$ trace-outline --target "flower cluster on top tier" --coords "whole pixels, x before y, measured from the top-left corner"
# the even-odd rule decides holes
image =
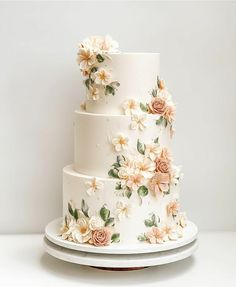
[[[149,190],[153,196],[165,195],[170,193],[171,186],[177,185],[181,177],[180,168],[172,164],[172,159],[170,153],[167,148],[161,147],[158,143],[158,138],[153,143],[145,144],[141,143],[138,139],[137,144],[137,154],[128,156],[118,155],[116,162],[112,166],[108,173],[109,176],[120,180],[117,184],[116,189],[123,195],[129,198],[132,194],[132,192],[137,192],[140,197],[140,199],[148,194]]]
[[[95,246],[105,246],[109,245],[114,242],[120,242],[120,233],[114,233],[115,218],[110,216],[110,211],[105,204],[99,211],[99,216],[95,215],[89,216],[89,208],[87,204],[82,200],[80,209],[73,208],[72,203],[68,203],[68,209],[69,213],[65,218],[62,226],[60,230],[59,235],[65,240],[72,241],[76,243],[87,243],[91,244]]]
[[[137,102],[133,99],[128,100],[123,103],[123,108],[125,115],[132,115],[132,121],[131,128],[134,129],[137,127],[137,122],[140,123],[140,116],[137,116],[141,111],[145,113],[154,114],[158,115],[159,117],[156,121],[157,126],[162,124],[165,128],[169,123],[172,133],[173,131],[172,124],[175,117],[176,108],[172,100],[172,96],[168,91],[164,83],[164,81],[159,79],[159,76],[157,79],[157,84],[155,88],[151,92],[152,97],[151,101],[147,103]],[[142,118],[142,125],[139,125],[141,130],[145,128],[144,122],[145,118]]]
[[[160,222],[160,218],[154,214],[151,214],[150,218],[146,219],[144,222],[145,226],[149,228],[150,229],[146,232],[138,236],[138,240],[140,241],[144,241],[148,242],[152,244],[160,244],[170,240],[177,240],[178,238],[183,236],[183,228],[186,226],[187,222],[185,213],[179,212],[174,216],[174,220],[169,220],[165,223]]]
[[[81,71],[85,79],[84,83],[87,88],[88,92],[87,94],[88,98],[96,101],[105,95],[115,95],[115,93],[120,84],[119,82],[113,79],[111,72],[105,68],[103,63],[107,61],[111,61],[111,57],[107,54],[117,52],[118,52],[118,43],[112,39],[109,35],[105,36],[106,37],[94,36],[86,39],[79,44],[79,50],[77,56],[77,61],[79,65]]]

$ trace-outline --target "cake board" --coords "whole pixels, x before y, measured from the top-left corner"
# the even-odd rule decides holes
[[[151,244],[145,243],[137,245],[133,244],[125,248],[122,244],[114,244],[111,246],[99,248],[85,244],[78,244],[61,239],[58,235],[58,231],[61,223],[61,218],[54,220],[48,224],[45,230],[44,244],[45,250],[48,254],[61,260],[73,263],[97,268],[105,270],[118,271],[129,271],[142,269],[151,266],[160,265],[170,263],[184,259],[190,256],[194,253],[198,246],[197,235],[198,231],[196,225],[189,220],[183,237],[176,241],[170,241],[163,244]]]
[[[99,268],[98,269],[123,271],[143,269],[143,268],[152,266],[161,265],[174,262],[185,259],[193,254],[197,248],[198,244],[196,239],[192,242],[184,246],[170,250],[166,251],[150,253],[146,254],[120,254],[122,255],[114,254],[89,253],[87,252],[77,251],[59,246],[51,242],[44,236],[44,247],[46,252],[52,256],[56,258],[67,262]]]

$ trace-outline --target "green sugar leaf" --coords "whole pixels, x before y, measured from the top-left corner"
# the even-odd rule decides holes
[[[140,154],[144,155],[145,153],[145,145],[142,144],[139,140],[138,138],[137,143],[137,149]]]
[[[115,91],[114,87],[113,87],[110,85],[106,85],[105,90],[105,95],[110,95],[110,94],[114,96],[115,95]]]
[[[140,108],[143,112],[147,112],[148,110],[147,105],[144,104],[140,102]]]
[[[86,217],[90,217],[88,215],[88,211],[89,209],[87,204],[86,203],[84,199],[82,199],[81,204],[81,209],[83,213]]]
[[[109,218],[110,214],[109,208],[108,210],[105,205],[100,209],[100,214],[101,218],[106,222]]]
[[[68,210],[71,215],[74,216],[74,212],[72,207],[70,203],[68,203]]]
[[[108,175],[111,177],[115,178],[119,178],[118,173],[118,169],[114,168],[116,169],[113,169],[109,170]]]
[[[104,57],[100,54],[99,53],[96,57],[98,62],[100,63],[104,61]]]
[[[118,233],[114,233],[111,238],[111,242],[114,243],[112,242],[117,243],[120,241],[120,234]]]
[[[109,226],[114,224],[114,219],[115,218],[111,217],[107,219],[105,223],[105,226]]]
[[[158,125],[162,124],[163,120],[163,119],[162,115],[157,121],[156,119],[156,125]]]
[[[147,187],[143,185],[142,187],[141,185],[137,191],[138,193],[141,197],[147,196],[148,192],[148,188]]]
[[[147,218],[144,222],[146,227],[150,227],[154,226],[154,222],[152,220],[148,219]]]
[[[116,185],[115,189],[117,190],[121,190],[122,189],[121,182],[117,182]]]

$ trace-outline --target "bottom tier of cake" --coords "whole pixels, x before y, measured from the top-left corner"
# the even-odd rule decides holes
[[[64,168],[63,173],[63,213],[64,221],[60,233],[63,239],[73,241],[77,243],[83,243],[92,244],[96,246],[105,246],[114,243],[130,244],[144,241],[154,244],[160,244],[166,241],[175,240],[182,236],[182,231],[186,224],[186,218],[184,213],[180,212],[179,199],[179,187],[175,185],[171,186],[168,192],[153,193],[147,188],[143,186],[133,190],[124,189],[122,183],[119,179],[102,178],[84,175],[75,172],[72,165]]]

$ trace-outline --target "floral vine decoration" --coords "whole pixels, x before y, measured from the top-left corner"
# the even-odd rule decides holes
[[[172,240],[177,240],[178,238],[183,236],[183,229],[186,225],[186,217],[185,213],[180,213],[178,209],[178,213],[174,216],[174,220],[167,220],[166,224],[161,222],[159,217],[154,214],[155,213],[150,214],[150,218],[144,220],[144,224],[148,229],[148,231],[144,233],[139,235],[137,239],[140,241],[144,241],[153,244],[161,244],[167,241]]]
[[[104,204],[99,211],[99,215],[95,215],[89,216],[89,208],[83,198],[81,204],[81,208],[79,209],[73,207],[72,203],[68,203],[68,215],[66,215],[62,226],[60,230],[59,235],[65,240],[72,241],[76,243],[87,243],[96,246],[106,246],[116,242],[116,243],[120,241],[120,234],[114,232],[115,221],[114,217],[110,217],[110,210]]]
[[[155,197],[162,194],[164,196],[170,193],[171,187],[177,185],[182,175],[180,171],[180,167],[174,166],[172,163],[172,158],[168,149],[159,145],[158,138],[149,144],[142,144],[139,139],[137,142],[137,150],[136,154],[127,156],[122,155],[118,155],[116,161],[112,166],[108,173],[109,176],[120,180],[116,183],[116,189],[120,195],[130,198],[133,192],[137,192],[140,198],[141,204],[143,197],[147,196],[149,192]]]
[[[157,77],[157,85],[150,93],[152,97],[151,101],[147,103],[137,102],[134,99],[126,100],[123,104],[124,113],[127,115],[135,116],[140,113],[140,109],[144,113],[160,115],[156,122],[157,125],[162,125],[166,128],[168,124],[173,134],[173,128],[172,126],[175,116],[176,109],[174,103],[173,103],[171,94],[168,91],[165,85],[164,81]]]
[[[77,61],[81,70],[82,74],[85,78],[84,82],[87,89],[87,98],[95,101],[106,95],[115,95],[116,91],[119,86],[119,82],[113,79],[111,71],[106,68],[107,62],[112,60],[111,56],[109,56],[109,53],[114,53],[118,52],[118,43],[112,39],[109,35],[104,37],[98,36],[93,36],[82,41],[79,45],[79,50],[77,56]]]

